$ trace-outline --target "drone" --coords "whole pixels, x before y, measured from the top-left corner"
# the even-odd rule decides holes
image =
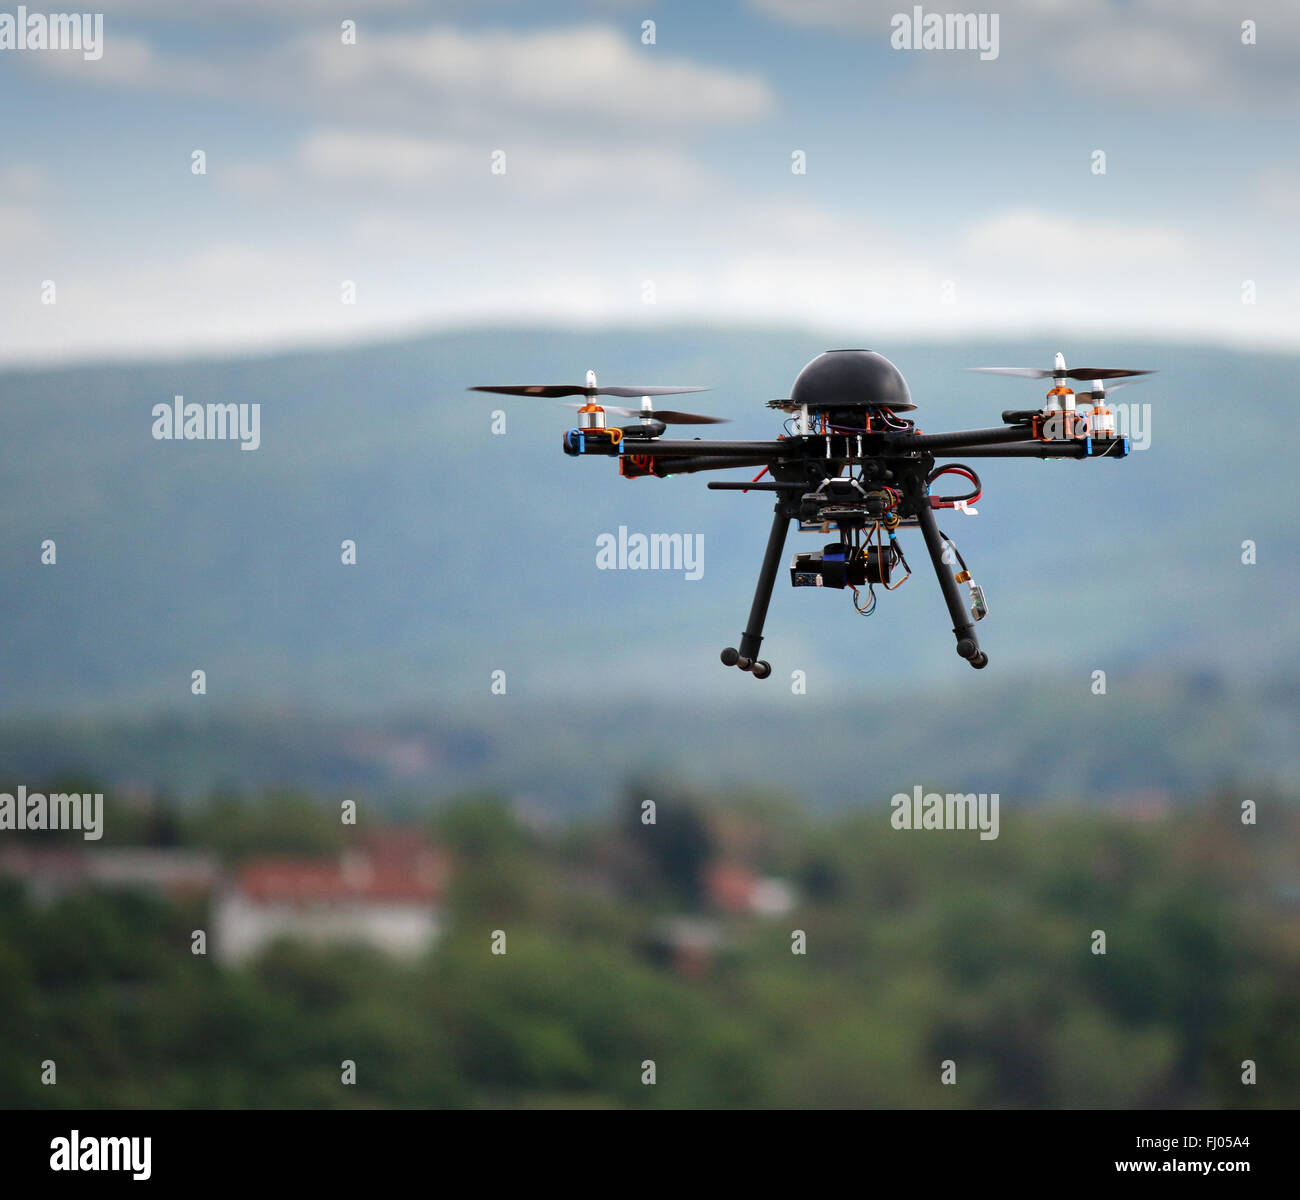
[[[773,518],[749,616],[738,646],[723,649],[720,661],[762,679],[771,675],[771,663],[759,657],[768,609],[790,526],[832,537],[819,551],[796,553],[789,567],[792,586],[847,590],[858,613],[871,616],[877,605],[877,591],[894,592],[913,574],[898,535],[913,528],[920,531],[952,621],[957,655],[978,670],[989,664],[974,627],[989,613],[985,598],[952,539],[938,528],[937,510],[967,509],[983,496],[978,472],[962,460],[980,458],[1075,459],[1128,456],[1131,447],[1106,404],[1106,394],[1151,371],[1092,367],[1068,369],[1060,352],[1051,368],[971,368],[984,373],[1053,381],[1041,408],[1002,411],[1002,426],[926,434],[906,414],[916,410],[903,374],[884,355],[865,349],[840,349],[820,354],[801,369],[788,398],[769,401],[766,407],[785,413],[784,434],[771,441],[676,440],[665,437],[669,425],[718,424],[726,419],[654,406],[657,397],[705,391],[703,387],[602,386],[590,369],[583,385],[478,386],[475,391],[556,399],[576,396],[577,424],[562,435],[566,455],[616,457],[623,478],[659,477],[759,467],[753,479],[710,481],[709,490],[771,493],[775,497]],[[601,406],[601,396],[641,399],[638,408]],[[951,477],[965,482],[961,493],[935,492],[936,485]],[[1085,381],[1089,389],[1076,393],[1066,381]],[[609,414],[632,419],[623,425],[607,424]]]

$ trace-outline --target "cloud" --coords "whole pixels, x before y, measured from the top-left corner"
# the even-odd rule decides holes
[[[313,131],[280,160],[235,163],[224,169],[217,179],[237,195],[267,202],[296,195],[318,207],[333,200],[355,207],[361,200],[371,210],[416,203],[425,208],[435,198],[440,212],[472,211],[485,202],[512,196],[521,199],[590,201],[593,195],[611,191],[623,197],[620,212],[629,220],[647,201],[686,201],[720,185],[714,173],[675,150],[657,146],[622,146],[613,141],[574,143],[528,138],[519,142],[506,138],[503,175],[493,174],[495,148],[462,139],[425,137],[377,128],[322,128]]]
[[[1239,14],[1226,12],[1222,0],[1005,0],[991,8],[999,14],[1004,29],[1014,26],[1040,26],[1053,22],[1080,28],[1090,23],[1117,18],[1128,21],[1163,23],[1188,29],[1211,24],[1235,32],[1243,19],[1255,19],[1269,34],[1280,33],[1288,36],[1300,33],[1300,12],[1291,0],[1256,0]],[[751,9],[783,22],[848,32],[882,31],[882,38],[887,38],[892,17],[897,13],[911,14],[912,3],[884,3],[874,0],[748,0]],[[928,3],[920,5],[925,12],[990,11],[979,4],[956,5]]]
[[[49,274],[59,285],[57,306],[42,306],[38,290],[40,274],[22,280],[7,274],[0,282],[0,360],[39,361],[88,356],[110,358],[271,347],[301,340],[375,336],[392,327],[402,314],[361,285],[365,305],[349,306],[340,303],[340,284],[345,275],[327,253],[265,248],[248,242],[217,241],[169,261],[162,258],[101,266],[76,262],[52,265]]]
[[[1254,0],[1239,12],[1227,11],[1219,0],[1010,0],[991,6],[999,18],[999,59],[985,63],[963,53],[933,52],[906,54],[914,70],[930,83],[964,86],[973,76],[1023,88],[1049,86],[1086,89],[1092,99],[1125,102],[1138,98],[1164,105],[1192,103],[1231,110],[1265,98],[1291,100],[1300,94],[1294,63],[1300,52],[1300,5],[1293,0]],[[888,46],[893,14],[912,12],[912,3],[866,5],[859,0],[750,0],[750,8],[784,23],[857,35],[884,48]],[[1243,45],[1242,24],[1249,19],[1256,23],[1257,45]],[[954,5],[922,4],[925,12],[948,12]],[[973,2],[963,7],[968,11],[989,11]]]
[[[27,56],[27,65],[55,76],[62,81],[133,90],[202,94],[219,94],[224,90],[231,90],[234,83],[217,65],[192,56],[183,56],[157,50],[146,40],[134,36],[118,34],[106,26],[102,58],[86,61],[82,52],[74,50],[55,50]]]
[[[259,17],[274,20],[297,20],[304,16],[318,17],[322,15],[349,17],[377,12],[417,10],[426,6],[419,0],[273,0],[207,0],[201,5],[178,4],[173,0],[110,0],[112,15],[120,14],[170,18],[179,21],[201,23],[216,19]]]
[[[1273,167],[1263,171],[1255,178],[1253,191],[1267,209],[1291,218],[1300,218],[1300,170],[1290,167]]]
[[[1207,247],[1188,231],[1139,223],[1095,221],[1037,209],[1006,209],[938,239],[894,222],[880,225],[800,200],[701,205],[686,199],[659,205],[660,225],[609,216],[604,205],[555,204],[543,216],[533,203],[464,206],[452,219],[445,210],[375,204],[301,209],[319,222],[290,242],[263,231],[213,240],[173,259],[97,263],[71,259],[0,278],[0,358],[16,361],[98,355],[175,354],[368,339],[426,327],[519,321],[574,327],[720,321],[823,329],[829,340],[1017,333],[1050,327],[1102,333],[1195,335],[1293,347],[1296,289],[1284,272],[1260,278],[1260,305],[1242,306],[1232,247]],[[311,141],[318,164],[337,174],[355,161],[346,141]],[[58,309],[41,308],[36,286],[47,275],[60,281]],[[308,190],[351,186],[337,176],[306,179]],[[340,282],[356,279],[358,304],[340,304]],[[417,173],[430,160],[416,147],[403,170]],[[644,304],[643,284],[654,283],[656,304]],[[946,302],[944,283],[955,282],[955,302]]]
[[[419,30],[364,34],[355,45],[344,45],[336,31],[300,35],[269,49],[218,58],[162,50],[132,36],[107,36],[103,58],[90,63],[69,52],[42,55],[36,66],[82,82],[133,89],[200,94],[240,102],[274,103],[287,109],[375,116],[427,125],[432,104],[441,120],[453,115],[489,124],[495,114],[519,117],[580,116],[586,123],[637,120],[648,129],[660,124],[731,123],[759,118],[774,109],[774,94],[759,74],[703,65],[636,42],[604,26],[586,26],[525,32],[495,30],[470,32],[442,26]]]
[[[1184,262],[1190,251],[1190,240],[1181,233],[1164,226],[1091,221],[1030,209],[1015,209],[979,222],[966,231],[961,248],[969,255],[992,265],[1029,268],[1036,271],[1118,270],[1133,265]]]
[[[954,55],[915,55],[907,82],[857,59],[890,55],[886,34],[820,90],[791,86],[778,121],[735,128],[777,109],[763,76],[637,43],[634,27],[460,31],[418,15],[409,33],[365,21],[358,47],[341,46],[333,21],[277,24],[229,39],[111,36],[104,60],[59,62],[43,90],[33,87],[34,57],[15,65],[13,95],[39,115],[33,157],[48,181],[19,165],[0,173],[2,259],[20,268],[0,275],[0,352],[12,358],[277,345],[305,339],[371,336],[416,326],[516,320],[582,324],[744,320],[880,335],[990,332],[1041,326],[1271,338],[1295,344],[1296,251],[1287,234],[1300,201],[1300,184],[1261,104],[1250,107],[1254,123],[1204,121],[1184,99],[1222,54],[1252,53],[1236,41],[1236,23],[1191,0],[1181,8],[1135,0],[1137,34],[1108,54],[1118,7],[1109,0],[1041,0],[1003,13],[1004,58],[968,69],[1005,69],[1008,87],[1023,88],[1028,68],[1053,73],[1089,120],[1114,121],[1102,72],[1110,62],[1131,87],[1168,87],[1183,113],[1154,115],[1149,167],[1107,193],[1104,221],[1087,211],[1094,198],[1034,173],[1052,169],[1051,134],[1011,117],[977,91],[948,90]],[[903,187],[896,193],[873,188],[854,164],[879,109],[844,105],[828,116],[825,95],[871,85],[893,104],[885,147]],[[211,150],[209,175],[199,184],[169,158],[167,169],[116,171],[111,163],[148,163],[196,121]],[[753,52],[782,60],[786,41],[802,41],[775,83],[819,66],[828,38],[791,39],[783,27],[765,26]],[[841,162],[812,142],[813,173],[795,178],[786,166],[787,123],[833,137]],[[1223,166],[1199,187],[1167,166],[1178,152]],[[60,136],[81,129],[106,186],[87,190],[78,171],[88,148]],[[74,79],[133,91],[104,126],[105,95]],[[946,175],[947,145],[988,147]],[[39,280],[58,280],[59,306],[38,308]],[[851,10],[828,0],[799,9],[827,19]],[[1258,279],[1260,304],[1240,304],[1242,279]],[[1288,35],[1261,15],[1261,35],[1273,48]],[[359,304],[340,304],[341,280],[357,280]],[[506,151],[507,174],[491,173],[492,151]],[[655,283],[656,304],[643,302],[644,281]]]
[[[0,247],[8,253],[28,252],[34,250],[34,243],[47,237],[50,231],[43,218],[35,211],[26,205],[0,202]],[[6,186],[2,189],[7,193],[12,194],[10,187]]]
[[[399,185],[427,182],[449,172],[468,170],[475,152],[464,144],[379,131],[359,132],[320,130],[309,136],[297,149],[296,158],[301,167],[318,178]]]
[[[340,46],[336,37],[310,37],[299,43],[311,82],[317,86],[406,91],[517,110],[537,110],[677,122],[693,121],[726,122],[751,119],[766,114],[773,105],[772,94],[760,76],[699,65],[635,43],[608,28],[591,26],[520,33],[508,31],[467,32],[444,26],[419,33],[382,34],[364,39],[357,47]]]

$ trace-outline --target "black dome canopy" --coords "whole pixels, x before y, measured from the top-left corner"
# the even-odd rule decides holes
[[[818,411],[840,408],[881,407],[899,411],[915,410],[905,379],[893,363],[878,353],[863,349],[843,349],[824,352],[806,365],[797,377],[790,394],[790,403]]]

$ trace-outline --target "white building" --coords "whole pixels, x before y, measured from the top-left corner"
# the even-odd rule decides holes
[[[354,943],[373,947],[399,957],[417,957],[433,945],[441,930],[441,915],[449,869],[447,856],[418,837],[389,837],[334,859],[263,858],[247,862],[230,883],[219,891],[213,903],[214,952],[221,961],[232,964],[244,963],[281,937],[315,943]]]

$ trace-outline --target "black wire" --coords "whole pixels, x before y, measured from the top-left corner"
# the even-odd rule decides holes
[[[954,503],[973,500],[982,494],[982,483],[978,474],[969,465],[958,463],[951,463],[935,469],[927,478],[927,487],[944,474],[949,468],[958,467],[970,473],[974,480],[974,490],[965,495],[955,496],[943,496],[938,498],[948,503]]]
[[[961,550],[957,550],[957,542],[955,542],[945,533],[943,529],[939,529],[939,535],[948,545],[953,547],[953,554],[957,554],[957,562],[962,564],[962,571],[966,570],[966,559],[963,560]]]

